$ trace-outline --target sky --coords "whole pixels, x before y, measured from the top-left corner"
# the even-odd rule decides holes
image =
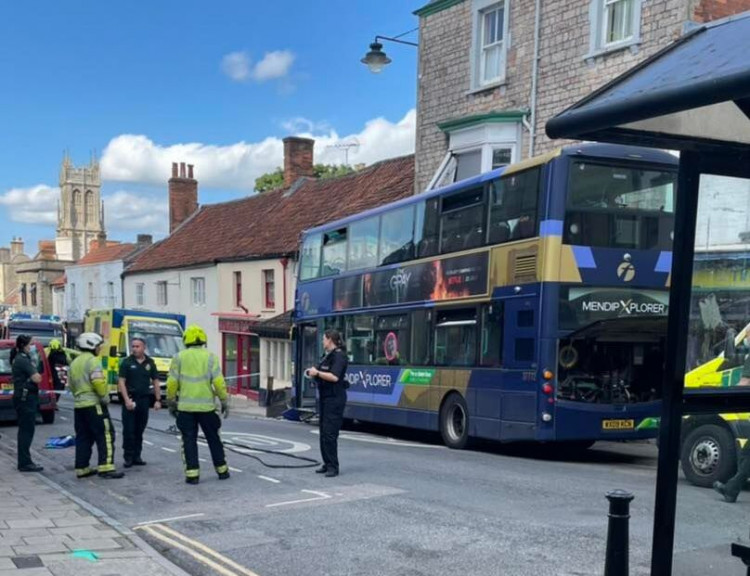
[[[15,235],[24,238],[27,254],[34,256],[39,239],[54,239],[59,171],[65,150],[76,165],[84,165],[94,153],[101,161],[107,232],[111,240],[132,241],[139,232],[162,238],[168,229],[167,186],[172,162],[194,163],[199,186],[199,203],[213,203],[253,194],[254,178],[283,164],[282,138],[291,134],[315,137],[315,162],[344,164],[344,149],[336,144],[358,144],[349,150],[349,164],[369,163],[414,151],[417,51],[414,47],[384,42],[384,49],[393,61],[381,74],[371,74],[360,61],[376,35],[394,36],[418,27],[418,19],[411,13],[427,0],[320,0],[316,1],[182,0],[35,0],[27,2],[4,2],[0,8],[0,246],[7,246]],[[416,31],[403,38],[418,42]]]

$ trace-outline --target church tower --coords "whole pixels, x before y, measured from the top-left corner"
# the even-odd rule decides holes
[[[77,261],[88,253],[94,241],[105,241],[103,205],[101,199],[101,179],[99,161],[92,157],[89,166],[75,167],[66,152],[61,168],[59,185],[61,196],[58,206],[58,218],[56,244],[57,256],[59,260]]]

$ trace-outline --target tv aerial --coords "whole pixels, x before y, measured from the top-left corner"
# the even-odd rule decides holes
[[[357,138],[352,138],[352,139],[334,144],[326,146],[327,150],[331,148],[343,150],[345,157],[345,165],[349,166],[349,151],[352,149],[359,149],[360,143]]]

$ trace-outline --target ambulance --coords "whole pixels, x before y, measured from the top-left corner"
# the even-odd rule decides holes
[[[142,338],[146,344],[146,354],[154,360],[158,372],[163,398],[166,393],[166,381],[171,360],[175,354],[184,349],[183,334],[185,327],[185,316],[180,314],[162,313],[116,308],[87,310],[84,319],[84,331],[99,333],[104,339],[101,355],[102,363],[108,383],[111,400],[119,400],[117,384],[120,360],[130,355],[130,340],[135,337]]]

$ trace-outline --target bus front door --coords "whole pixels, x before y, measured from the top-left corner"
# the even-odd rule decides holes
[[[316,391],[312,384],[312,381],[304,376],[304,371],[311,366],[317,365],[320,358],[319,348],[318,329],[316,324],[303,324],[299,326],[300,346],[298,367],[299,375],[298,381],[300,388],[298,391],[299,407],[315,406],[316,400]]]

